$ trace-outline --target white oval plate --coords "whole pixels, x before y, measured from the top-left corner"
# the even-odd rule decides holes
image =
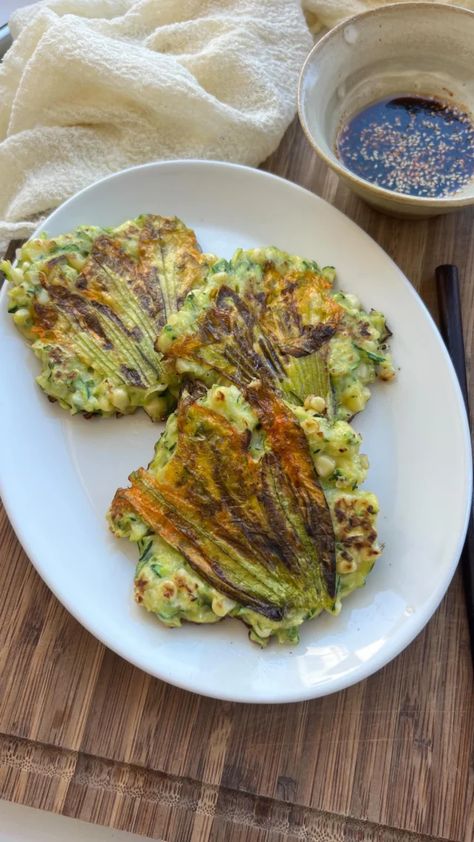
[[[67,609],[100,641],[140,668],[177,686],[218,698],[249,702],[289,702],[325,695],[344,688],[370,675],[396,656],[417,635],[436,609],[451,580],[463,544],[471,492],[471,449],[466,417],[455,373],[433,321],[415,291],[387,255],[350,220],[315,195],[272,175],[239,166],[212,162],[188,161],[152,164],[124,171],[86,189],[57,209],[40,228],[53,236],[81,224],[114,225],[144,212],[177,215],[196,231],[202,248],[228,258],[236,248],[271,244],[338,268],[338,285],[357,294],[365,305],[383,310],[394,333],[392,351],[400,370],[395,383],[375,385],[368,409],[355,420],[371,462],[368,485],[380,498],[379,532],[386,549],[363,589],[349,598],[338,617],[323,616],[303,626],[300,645],[290,649],[273,644],[263,651],[248,641],[245,627],[232,619],[208,628],[190,625],[170,631],[133,603],[131,588],[137,549],[107,532],[104,515],[117,487],[125,484],[130,470],[148,463],[161,428],[141,413],[120,420],[73,417],[48,402],[33,380],[39,366],[7,315],[4,289],[0,318],[2,361],[0,372],[0,471],[3,499],[17,535],[40,575]]]

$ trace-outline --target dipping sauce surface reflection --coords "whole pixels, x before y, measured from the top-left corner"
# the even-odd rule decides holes
[[[442,197],[456,192],[469,182],[474,174],[474,125],[471,116],[454,105],[432,98],[401,95],[373,103],[354,116],[341,130],[337,138],[337,154],[346,167],[360,177],[385,189],[421,197]]]

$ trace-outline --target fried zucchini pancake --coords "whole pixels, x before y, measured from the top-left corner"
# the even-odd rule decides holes
[[[227,615],[239,618],[249,626],[251,639],[263,645],[274,635],[280,642],[297,642],[300,623],[324,610],[338,612],[341,597],[363,583],[379,552],[375,529],[377,501],[373,494],[354,490],[365,477],[367,462],[359,453],[360,438],[344,420],[333,424],[300,407],[297,414],[260,380],[243,389],[215,385],[196,394],[183,393],[176,413],[170,416],[148,469],[140,469],[131,475],[131,487],[117,491],[108,516],[114,534],[138,543],[140,554],[135,581],[135,599],[168,626],[179,626],[184,621],[212,624]]]
[[[309,396],[324,398],[329,418],[348,419],[364,408],[370,394],[367,385],[377,378],[390,379],[394,373],[386,342],[389,335],[383,315],[376,311],[364,312],[355,296],[332,290],[335,272],[332,267],[319,268],[315,262],[292,256],[273,247],[236,252],[231,261],[219,261],[212,267],[205,285],[187,296],[182,308],[170,318],[158,338],[157,347],[174,366],[176,371],[201,380],[208,385],[216,382],[244,387],[255,378],[262,379],[293,403],[302,405]]]
[[[214,259],[201,253],[194,233],[178,219],[151,215],[142,215],[113,229],[81,227],[70,233],[53,238],[44,236],[26,243],[20,250],[16,266],[4,261],[2,268],[10,282],[9,309],[17,326],[30,343],[42,366],[37,382],[49,397],[74,413],[96,415],[129,414],[141,405],[153,420],[163,418],[176,403],[179,386],[175,373],[168,371],[154,345],[157,334],[193,288],[202,284]]]

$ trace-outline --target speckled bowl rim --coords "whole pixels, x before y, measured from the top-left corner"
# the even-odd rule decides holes
[[[469,17],[474,20],[474,11],[460,6],[448,5],[438,2],[428,2],[424,0],[417,0],[417,2],[392,3],[356,14],[333,27],[316,43],[307,56],[300,72],[298,85],[297,102],[299,119],[304,132],[311,146],[330,168],[357,188],[360,196],[360,191],[371,192],[378,198],[402,205],[440,209],[466,206],[474,204],[474,194],[460,198],[455,196],[437,199],[429,197],[419,197],[401,193],[383,188],[356,175],[340,163],[336,157],[330,157],[322,148],[311,133],[304,116],[302,104],[303,98],[303,86],[308,69],[319,50],[339,32],[349,25],[356,23],[370,16],[390,14],[395,10],[419,9],[423,6],[429,11],[433,11],[437,14],[460,14]]]

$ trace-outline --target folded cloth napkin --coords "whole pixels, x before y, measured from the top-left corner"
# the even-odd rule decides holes
[[[16,11],[9,21],[14,42],[0,67],[0,248],[9,238],[29,236],[41,216],[75,192],[103,176],[128,166],[158,159],[190,157],[226,160],[255,165],[265,159],[276,147],[295,112],[298,71],[313,42],[298,0],[48,0]]]

